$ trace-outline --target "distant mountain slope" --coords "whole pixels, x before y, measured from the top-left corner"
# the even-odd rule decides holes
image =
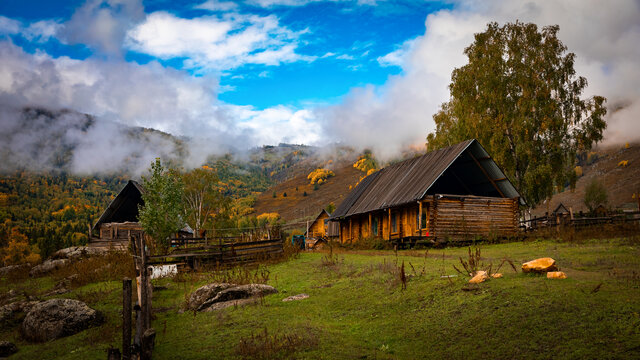
[[[331,177],[316,190],[306,177],[316,167],[307,165],[301,165],[297,167],[297,176],[276,185],[259,195],[254,206],[256,214],[268,212],[277,212],[289,223],[303,222],[314,217],[332,201],[337,207],[350,190],[349,186],[354,186],[365,174],[352,166],[352,162],[342,161],[333,167],[335,176]],[[272,197],[275,192],[276,198]],[[307,196],[303,196],[306,191]],[[285,192],[287,196],[283,197]]]
[[[183,140],[174,136],[157,130],[129,126],[99,119],[89,115],[67,110],[55,110],[39,108],[25,108],[17,109],[1,108],[0,113],[2,120],[0,124],[0,154],[4,160],[0,163],[0,172],[6,173],[18,170],[26,170],[34,172],[61,171],[80,173],[127,173],[140,174],[156,156],[167,160],[179,162],[186,156]]]
[[[616,146],[595,150],[591,156],[592,161],[583,160],[581,164],[583,175],[577,181],[575,190],[566,189],[562,192],[554,195],[548,205],[542,204],[532,211],[534,215],[539,216],[548,211],[552,213],[560,203],[564,204],[567,208],[571,207],[575,213],[588,210],[583,202],[586,187],[594,177],[603,182],[607,189],[608,201],[608,207],[615,208],[625,205],[630,206],[637,204],[637,197],[640,193],[640,143],[635,143],[626,148],[623,144]],[[623,160],[627,160],[627,166],[618,165]],[[636,193],[636,199],[631,197]]]

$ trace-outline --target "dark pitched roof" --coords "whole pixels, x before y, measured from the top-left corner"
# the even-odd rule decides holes
[[[424,198],[430,190],[448,190],[443,193],[452,193],[452,186],[460,190],[459,194],[494,196],[500,196],[512,198],[521,196],[484,149],[476,140],[472,139],[410,159],[386,167],[366,177],[345,199],[330,217],[334,219],[402,205],[418,201]],[[444,173],[445,177],[438,183]]]
[[[569,213],[569,210],[561,203],[560,203],[553,212],[554,214],[559,213]]]
[[[144,192],[144,188],[137,182],[133,180],[129,180],[125,186],[111,202],[92,229],[94,232],[98,230],[100,225],[104,223],[119,222],[129,221],[134,222],[138,221],[138,204],[143,204],[142,195]]]

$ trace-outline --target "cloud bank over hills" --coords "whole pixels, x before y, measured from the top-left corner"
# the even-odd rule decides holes
[[[597,94],[608,98],[609,110],[605,144],[640,139],[640,46],[640,6],[638,2],[614,1],[604,6],[596,1],[482,1],[454,1],[452,8],[434,11],[425,16],[425,33],[397,44],[389,53],[369,57],[370,48],[360,50],[363,56],[341,53],[330,47],[311,52],[301,45],[323,41],[314,37],[313,29],[285,23],[283,15],[264,13],[273,9],[300,9],[323,1],[250,1],[245,3],[210,1],[193,4],[195,13],[189,16],[156,9],[148,12],[139,0],[86,1],[67,19],[45,19],[31,22],[0,16],[0,104],[4,109],[0,127],[14,131],[24,124],[18,115],[23,107],[37,107],[54,110],[67,109],[95,116],[101,121],[95,137],[87,136],[78,145],[87,155],[78,155],[77,171],[92,171],[91,163],[98,157],[101,165],[117,164],[121,158],[107,149],[129,149],[140,154],[139,144],[100,144],[101,138],[117,138],[120,131],[115,123],[156,129],[188,138],[189,166],[196,166],[210,153],[218,154],[229,150],[284,142],[317,145],[337,142],[360,148],[371,148],[382,158],[391,158],[408,146],[423,144],[427,133],[433,130],[432,116],[447,99],[451,70],[467,62],[462,50],[473,41],[473,34],[484,30],[488,22],[534,22],[540,26],[560,24],[560,39],[577,55],[576,72],[590,80],[586,96]],[[234,69],[256,66],[275,68],[301,64],[312,67],[328,59],[345,62],[355,70],[365,65],[400,69],[381,84],[356,86],[337,99],[310,99],[306,102],[275,105],[261,108],[246,104],[234,104],[219,100],[224,91],[242,91],[221,86],[221,80],[236,76]],[[57,54],[45,45],[53,42],[68,46],[84,46],[91,50],[88,55],[75,57]],[[383,1],[345,1],[351,11],[366,11],[392,3]],[[170,146],[159,141],[149,153],[172,153]],[[20,151],[20,144],[4,136],[0,146]],[[268,71],[259,67],[255,77],[270,76]],[[304,84],[310,87],[323,87],[323,82]],[[33,160],[40,166],[40,157]]]

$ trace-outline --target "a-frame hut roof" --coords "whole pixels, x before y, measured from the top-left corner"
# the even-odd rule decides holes
[[[329,213],[324,209],[323,208],[312,222],[311,222],[306,230],[307,234],[309,230],[313,225],[315,223],[319,220],[322,215],[326,213],[328,217],[331,217],[331,214]]]
[[[424,155],[403,161],[384,168],[368,176],[349,194],[332,215],[331,219],[336,219],[417,202],[430,194],[447,194],[489,196],[511,198],[521,198],[518,192],[495,162],[477,140],[471,139],[449,147],[430,152]]]
[[[563,213],[569,213],[569,210],[561,203],[560,203],[553,212],[554,214]]]
[[[144,191],[143,187],[135,181],[130,180],[115,198],[111,202],[92,229],[94,232],[98,230],[101,224],[114,222],[118,223],[125,222],[138,222],[138,204],[143,205],[142,195]]]

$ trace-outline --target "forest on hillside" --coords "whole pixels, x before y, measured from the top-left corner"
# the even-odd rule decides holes
[[[43,260],[59,249],[71,246],[88,244],[90,230],[108,205],[132,176],[121,172],[104,175],[77,175],[58,169],[41,172],[23,170],[4,173],[0,177],[0,264],[5,257],[11,242],[13,247],[22,246],[22,252],[39,254]],[[278,146],[267,146],[253,150],[247,157],[235,157],[230,154],[209,158],[202,167],[213,170],[218,180],[215,188],[227,199],[224,212],[212,226],[224,228],[241,227],[251,223],[256,196],[275,184],[275,179],[287,177],[286,172],[298,162],[306,158],[310,152],[306,146],[282,144]]]

